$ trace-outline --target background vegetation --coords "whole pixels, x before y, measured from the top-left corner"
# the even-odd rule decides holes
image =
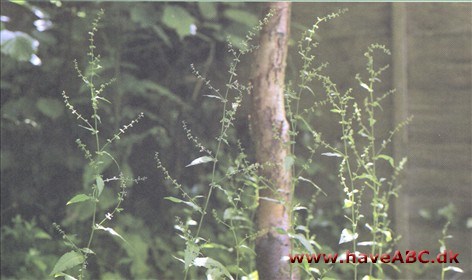
[[[86,134],[64,106],[61,93],[64,89],[76,107],[89,114],[87,91],[74,68],[73,59],[87,73],[86,53],[89,47],[88,34],[93,19],[100,8],[107,10],[95,39],[103,63],[98,75],[103,79],[118,78],[107,90],[111,105],[103,104],[102,127],[104,135],[111,135],[142,112],[147,116],[111,148],[126,177],[146,176],[148,180],[129,184],[128,194],[122,206],[126,210],[116,218],[114,227],[135,249],[125,246],[118,240],[101,234],[97,238],[96,245],[101,253],[90,263],[88,269],[93,277],[105,279],[128,278],[140,279],[158,276],[162,279],[180,278],[182,267],[172,256],[181,249],[181,241],[174,226],[175,216],[183,214],[180,206],[162,198],[178,192],[157,168],[153,153],[159,151],[160,158],[170,172],[193,195],[205,193],[207,185],[199,183],[209,179],[211,165],[198,165],[190,171],[184,167],[202,154],[189,143],[182,121],[186,121],[193,134],[214,150],[220,126],[214,117],[221,114],[221,106],[203,95],[208,93],[203,82],[192,73],[191,64],[216,87],[224,88],[228,75],[227,71],[233,58],[227,50],[227,36],[235,49],[242,48],[241,42],[248,30],[257,24],[261,11],[260,5],[236,3],[93,3],[53,1],[47,2],[2,2],[1,108],[1,161],[2,277],[16,279],[46,279],[59,256],[68,250],[62,242],[57,242],[61,237],[52,225],[55,221],[70,233],[86,234],[91,213],[87,207],[64,205],[69,199],[86,188],[94,177],[75,141]],[[449,228],[470,239],[470,217],[471,179],[464,173],[471,171],[470,154],[470,64],[471,38],[460,10],[470,11],[471,5],[461,6],[433,6],[430,10],[448,12],[443,17],[456,19],[454,35],[442,35],[443,40],[465,31],[458,48],[464,57],[443,56],[461,64],[459,71],[450,66],[456,77],[444,74],[443,80],[453,80],[452,90],[459,105],[452,101],[444,102],[440,111],[446,122],[426,133],[447,147],[450,138],[466,145],[450,147],[448,155],[454,153],[458,159],[450,161],[446,155],[441,163],[433,164],[437,158],[427,156],[426,144],[417,146],[410,144],[406,150],[423,149],[423,154],[413,154],[413,166],[449,166],[442,171],[450,178],[450,186],[434,187],[439,194],[454,194],[451,207],[442,208],[448,202],[438,200],[412,209],[417,215],[408,219],[412,223],[422,218],[423,228],[411,232],[426,231],[435,233],[420,238],[430,240],[428,248],[436,248],[447,216],[454,220]],[[354,57],[361,59],[366,47],[374,42],[391,43],[367,27],[358,31],[365,34],[343,52],[334,52],[328,41],[335,45],[349,40],[349,21],[369,22],[364,17],[366,7],[354,6],[344,22],[340,20],[319,37],[326,48],[320,48],[321,60],[335,61],[330,69],[344,90],[356,83],[353,73],[362,71],[363,62],[355,61]],[[344,195],[336,182],[337,165],[327,158],[318,157],[307,172],[329,196],[313,208],[314,217],[308,226],[315,230],[318,243],[323,244],[325,251],[337,251],[340,233],[345,223],[341,208]],[[301,33],[313,24],[314,18],[343,7],[313,5],[294,7],[292,26],[293,39],[287,74],[293,78],[297,76],[296,41]],[[438,94],[425,98],[420,94],[411,100],[423,104],[414,108],[421,118],[412,124],[412,142],[424,136],[420,132],[428,125],[427,112],[441,101]],[[234,135],[227,136],[234,141],[236,133],[247,155],[253,154],[248,125],[249,107],[245,99],[236,117]],[[340,135],[330,129],[335,121],[326,110],[320,109],[313,121],[334,144]],[[424,169],[409,169],[409,194],[418,196],[425,202],[424,181],[414,181],[416,174]],[[438,277],[439,269],[419,266],[413,269],[416,277]],[[240,80],[249,77],[251,56],[241,58]],[[385,106],[384,134],[392,127],[393,105]],[[115,193],[106,189],[101,198],[102,211],[111,206]],[[111,161],[102,164],[104,175],[112,177],[116,172]],[[431,84],[431,78],[417,77],[410,86]],[[215,196],[210,202],[212,208],[218,209],[224,198]],[[465,120],[456,121],[452,116],[454,111],[464,112]],[[296,196],[301,201],[313,193],[302,189]],[[371,14],[382,14],[385,6],[373,5]],[[226,233],[214,232],[208,227],[215,239],[226,240]],[[429,31],[426,21],[417,20],[414,26]],[[472,252],[463,249],[464,262],[470,263]],[[381,84],[391,89],[391,78]],[[344,275],[341,265],[335,275]],[[223,251],[218,258],[230,258]],[[351,46],[358,52],[351,56]],[[418,44],[413,49],[425,47]],[[435,174],[419,174],[425,177]]]

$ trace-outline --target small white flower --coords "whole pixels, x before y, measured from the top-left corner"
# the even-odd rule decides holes
[[[194,24],[192,24],[189,26],[190,30],[190,34],[192,35],[196,35],[197,30],[197,26]]]
[[[111,220],[113,216],[111,213],[108,213],[104,216],[106,216],[106,219]]]

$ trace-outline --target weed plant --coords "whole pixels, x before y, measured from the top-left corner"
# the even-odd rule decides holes
[[[165,197],[170,201],[188,206],[195,211],[185,217],[178,217],[176,227],[185,243],[185,250],[176,257],[184,264],[184,279],[197,277],[195,272],[189,272],[191,267],[205,267],[208,279],[251,277],[254,269],[254,242],[256,235],[253,220],[258,201],[259,186],[264,185],[264,179],[258,175],[258,169],[263,167],[258,164],[251,164],[245,151],[240,142],[231,137],[237,111],[241,105],[243,98],[249,94],[251,88],[250,84],[244,84],[238,80],[238,65],[242,56],[251,52],[258,47],[251,44],[254,37],[267,22],[271,14],[269,13],[260,23],[249,32],[242,44],[243,48],[237,49],[228,43],[228,51],[232,58],[228,71],[229,77],[224,90],[220,90],[212,85],[211,81],[202,76],[195,67],[191,65],[194,75],[201,80],[209,92],[205,97],[221,103],[222,107],[219,133],[216,137],[216,148],[212,150],[201,143],[197,136],[193,135],[187,123],[182,124],[188,139],[203,155],[189,163],[186,167],[191,168],[200,164],[211,164],[211,174],[207,182],[208,190],[205,195],[190,195],[187,187],[181,185],[176,179],[172,178],[156,153],[157,168],[161,170],[166,178],[180,193],[180,197]],[[210,239],[208,230],[204,230],[205,225],[211,224],[207,217],[210,212],[217,227],[214,232],[220,231],[229,233],[228,239],[216,241]],[[216,191],[224,202],[223,210],[217,209],[209,209],[210,202]],[[216,249],[228,253],[223,263],[211,257]]]
[[[370,247],[371,255],[389,253],[395,240],[388,215],[392,197],[396,197],[400,186],[396,184],[396,179],[406,163],[406,157],[397,163],[386,152],[387,147],[392,141],[394,134],[410,122],[410,118],[399,124],[390,132],[387,139],[379,139],[376,132],[377,113],[382,110],[381,102],[395,90],[378,95],[375,86],[381,81],[380,77],[389,65],[374,69],[374,52],[379,51],[386,55],[390,55],[390,51],[383,45],[377,44],[370,45],[364,55],[367,59],[366,68],[368,76],[365,80],[359,73],[355,78],[359,85],[359,89],[350,89],[340,93],[336,84],[323,71],[329,64],[324,63],[314,67],[315,56],[312,51],[318,46],[315,37],[319,24],[335,18],[347,11],[342,9],[336,13],[318,19],[312,27],[304,33],[298,45],[299,52],[303,65],[299,73],[299,83],[296,91],[292,88],[288,89],[287,100],[289,117],[293,131],[292,151],[295,152],[296,137],[300,126],[311,134],[313,146],[308,148],[311,156],[296,174],[301,174],[310,164],[317,148],[326,150],[322,155],[338,159],[338,180],[344,194],[343,207],[350,226],[343,229],[340,235],[339,244],[352,243],[351,251],[361,258],[359,246]],[[322,134],[310,124],[311,115],[322,106],[327,106],[338,120],[341,137],[341,145],[331,144],[324,140]],[[369,270],[361,272],[366,276],[384,278],[384,272],[380,263],[369,263]],[[380,175],[378,167],[380,161],[387,162],[392,170],[392,176],[387,179]],[[320,271],[305,264],[302,269],[314,277],[321,277],[332,268]],[[315,101],[311,107],[300,110],[300,102],[304,94],[310,95]],[[370,240],[357,242],[363,227],[370,231]],[[317,94],[311,85],[314,81],[322,84],[322,94]],[[359,279],[360,271],[358,264],[353,264],[353,279]],[[305,251],[313,252],[313,248],[306,242],[300,242]],[[370,211],[363,213],[363,204],[368,204]],[[307,239],[315,244],[314,239]]]
[[[349,226],[341,231],[339,244],[352,242],[352,251],[359,255],[358,246],[369,246],[371,254],[389,253],[395,240],[388,215],[390,199],[397,195],[399,188],[394,181],[405,165],[406,157],[397,163],[386,152],[387,147],[392,141],[394,134],[407,124],[411,119],[406,120],[395,127],[384,140],[378,139],[376,132],[377,113],[382,109],[381,103],[393,90],[380,95],[375,90],[376,83],[380,82],[380,76],[389,66],[374,69],[374,51],[380,51],[389,56],[390,52],[384,45],[371,44],[366,52],[368,77],[365,81],[359,74],[355,77],[361,87],[358,97],[353,88],[341,93],[334,82],[323,73],[327,63],[316,66],[313,51],[318,46],[315,37],[319,24],[338,17],[347,10],[340,10],[317,20],[314,25],[304,33],[297,47],[303,63],[299,75],[299,81],[295,88],[291,81],[286,89],[287,116],[291,125],[291,155],[286,159],[286,163],[293,173],[292,191],[302,181],[310,183],[315,188],[315,193],[307,207],[298,202],[288,206],[291,211],[294,223],[290,232],[286,232],[294,242],[294,253],[308,252],[312,253],[319,252],[324,247],[317,243],[309,225],[315,216],[308,214],[304,220],[298,213],[302,211],[310,212],[320,194],[326,195],[318,185],[303,175],[313,166],[313,158],[319,148],[326,150],[322,155],[339,159],[338,172],[339,183],[345,196],[343,206]],[[204,155],[192,161],[187,167],[210,162],[213,167],[208,185],[209,189],[205,196],[190,196],[186,188],[173,179],[156,154],[157,166],[181,193],[181,198],[173,197],[166,198],[176,203],[183,203],[196,211],[186,217],[178,217],[176,228],[185,242],[185,251],[178,257],[184,265],[186,279],[191,266],[202,266],[206,268],[208,277],[212,279],[222,277],[251,277],[253,266],[244,267],[242,260],[248,257],[254,260],[253,243],[255,235],[252,220],[257,203],[259,189],[267,186],[257,171],[265,165],[250,164],[242,148],[234,160],[222,162],[221,154],[233,145],[228,137],[228,132],[233,124],[235,115],[244,93],[248,92],[249,86],[244,86],[237,80],[236,68],[241,56],[251,51],[253,46],[237,52],[230,45],[229,50],[233,57],[229,72],[230,76],[224,95],[192,67],[195,75],[204,82],[211,94],[205,96],[221,101],[223,108],[220,133],[216,138],[217,146],[215,152],[208,149],[192,134],[185,123],[184,127],[188,138]],[[233,245],[215,243],[201,235],[212,194],[215,190],[223,194],[229,207],[224,210],[222,218],[214,208],[213,217],[218,224],[223,225],[232,234]],[[328,106],[339,120],[342,145],[338,147],[325,141],[320,133],[311,125],[309,119],[320,106]],[[296,156],[297,138],[301,130],[309,132],[312,137],[312,145],[307,147],[309,155],[304,161]],[[234,256],[233,265],[225,264],[206,256],[210,248],[224,248]],[[321,269],[311,267],[309,263],[301,263],[301,268],[312,278],[322,278],[332,270],[333,266],[326,266]],[[368,276],[384,277],[382,265],[371,263],[366,271],[361,272]],[[388,179],[380,176],[377,167],[380,161],[386,161],[392,170],[392,176]],[[308,94],[315,98],[313,105],[302,110],[299,102]],[[362,226],[370,231],[370,240],[357,242]],[[318,95],[312,87],[315,82],[322,84],[323,93]],[[360,274],[358,264],[353,265],[353,279],[358,279]],[[261,26],[257,26],[248,36],[246,46]],[[361,213],[363,203],[370,206],[370,213]],[[198,222],[192,219],[196,214]],[[267,22],[267,17],[261,23]]]
[[[143,114],[139,115],[128,124],[123,126],[111,137],[103,142],[100,132],[102,122],[99,113],[102,102],[111,103],[104,96],[105,90],[113,81],[98,84],[98,73],[102,67],[100,63],[100,55],[96,54],[95,35],[98,30],[100,20],[104,13],[101,9],[93,23],[89,36],[88,67],[86,73],[81,72],[77,61],[74,62],[78,76],[89,90],[92,115],[89,117],[81,113],[71,104],[69,96],[64,92],[62,94],[65,106],[78,121],[80,127],[87,131],[91,139],[90,144],[80,138],[76,140],[76,144],[83,154],[88,163],[87,167],[90,171],[93,183],[82,193],[76,195],[68,201],[67,205],[82,203],[87,203],[92,210],[90,230],[88,237],[85,241],[68,233],[58,224],[53,225],[63,238],[66,244],[71,250],[60,257],[50,274],[55,277],[63,276],[67,279],[77,279],[70,274],[77,273],[80,280],[86,277],[86,270],[90,256],[96,254],[93,250],[93,241],[97,231],[103,231],[122,240],[126,243],[125,239],[112,228],[107,226],[108,222],[114,219],[117,214],[123,211],[122,204],[127,195],[127,187],[130,182],[137,183],[147,178],[129,178],[123,175],[119,163],[112,154],[110,147],[143,118]],[[105,213],[101,213],[98,206],[102,193],[107,188],[111,188],[112,182],[117,182],[119,187],[116,197],[116,204]],[[116,165],[117,175],[110,178],[104,178],[103,172],[105,168],[104,162],[111,160]]]
[[[448,254],[448,249],[446,241],[454,237],[448,233],[449,228],[454,219],[454,216],[456,216],[456,209],[453,204],[450,204],[438,210],[438,214],[446,219],[446,222],[443,227],[441,236],[438,240],[439,244],[440,244],[439,253],[444,253]],[[447,265],[443,262],[441,264],[440,279],[442,280],[446,279],[446,271],[453,271],[459,273],[465,273],[462,269],[456,266],[451,265]]]

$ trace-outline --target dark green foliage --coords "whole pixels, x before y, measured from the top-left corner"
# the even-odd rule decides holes
[[[86,118],[94,113],[87,106],[87,87],[78,79],[72,61],[77,58],[77,67],[87,77],[92,69],[85,64],[88,58],[83,55],[89,44],[87,37],[91,22],[100,6],[106,8],[106,14],[99,26],[100,30],[95,36],[97,52],[101,54],[101,69],[94,69],[102,82],[115,76],[116,81],[109,86],[104,97],[112,103],[101,102],[101,143],[114,138],[114,132],[143,111],[146,117],[133,131],[112,144],[109,151],[121,167],[124,176],[131,178],[137,174],[149,177],[148,183],[142,183],[128,189],[129,200],[124,202],[123,208],[129,213],[123,217],[116,217],[114,229],[135,245],[134,251],[99,234],[95,244],[106,258],[92,256],[88,269],[92,276],[102,275],[114,280],[118,277],[149,277],[155,275],[171,278],[175,276],[172,259],[178,238],[173,229],[173,211],[162,197],[171,195],[163,185],[161,176],[153,169],[153,150],[164,150],[160,155],[168,162],[176,162],[171,171],[179,176],[184,169],[176,163],[198,157],[198,151],[182,145],[182,134],[180,127],[181,119],[193,120],[197,115],[199,120],[191,123],[191,128],[199,131],[211,129],[207,124],[217,106],[207,98],[203,98],[202,83],[194,77],[189,64],[194,63],[205,75],[213,69],[226,66],[226,39],[229,34],[234,45],[238,46],[252,22],[242,23],[231,19],[236,11],[251,17],[242,4],[230,3],[171,3],[167,4],[141,3],[59,3],[54,4],[33,2],[20,5],[2,1],[2,14],[10,18],[9,22],[2,22],[2,30],[21,31],[23,38],[39,41],[37,50],[25,48],[29,54],[36,53],[42,64],[38,67],[25,60],[26,52],[20,58],[2,45],[1,75],[2,103],[1,149],[2,229],[19,213],[28,220],[36,216],[37,226],[56,238],[60,238],[52,225],[54,221],[66,229],[66,233],[75,233],[82,238],[90,226],[88,222],[93,213],[84,199],[91,184],[99,185],[82,147],[93,148],[94,142],[85,139],[88,132],[77,126],[77,118],[64,110],[61,93],[65,89],[71,105]],[[29,271],[40,278],[50,273],[60,255],[71,250],[62,248],[61,242],[50,242],[46,251],[40,247],[41,256],[50,251],[56,257],[42,258],[45,263],[42,274],[28,267],[22,268],[18,257],[26,258],[28,250],[18,250],[16,257],[2,263],[2,276],[25,278],[21,271]],[[100,213],[106,214],[115,201],[117,188],[112,191],[105,182],[98,207]],[[180,28],[176,11],[190,15],[197,28],[197,36]],[[116,165],[105,155],[98,170],[104,180],[116,175]],[[39,19],[52,22],[50,28],[41,32],[32,24]],[[201,175],[195,173],[185,177],[185,182],[191,182]],[[66,207],[66,203],[79,193],[83,193]],[[11,251],[8,247],[2,247],[2,256]],[[217,70],[211,79],[220,80]],[[76,143],[77,138],[84,139]]]
[[[246,84],[250,56],[245,56],[252,48],[245,39],[249,29],[257,24],[258,5],[235,3],[165,3],[20,2],[2,2],[2,14],[10,17],[10,22],[2,22],[2,31],[11,32],[2,43],[1,76],[1,147],[2,279],[47,279],[51,272],[68,273],[92,279],[169,279],[214,277],[255,278],[254,221],[259,189],[268,186],[258,172],[264,165],[255,165],[247,118],[249,111],[245,97],[251,86]],[[369,248],[373,252],[389,250],[396,239],[388,218],[389,203],[398,190],[393,181],[405,162],[394,162],[388,147],[394,132],[381,142],[372,129],[382,110],[382,99],[388,96],[373,89],[381,71],[373,67],[374,51],[388,52],[384,46],[374,44],[367,52],[367,74],[364,78],[346,77],[356,83],[355,90],[341,91],[324,71],[328,66],[312,56],[317,44],[316,30],[298,26],[306,31],[297,49],[302,65],[301,71],[291,68],[292,80],[287,86],[286,99],[291,126],[292,155],[284,163],[294,171],[293,187],[298,197],[291,206],[294,225],[289,234],[295,245],[294,253],[337,252],[341,234],[349,248],[356,250],[356,238],[381,244]],[[351,277],[356,269],[351,266],[314,265],[301,264],[305,276],[341,278]],[[385,277],[394,275],[390,270],[383,274],[382,268],[367,265],[359,268],[358,279],[365,274]],[[93,18],[102,7],[107,14],[93,26]],[[376,173],[376,165],[388,170],[388,180]],[[329,131],[317,131],[321,122],[333,123]],[[338,17],[342,12],[319,18],[317,24]],[[441,246],[446,246],[448,223],[440,239]],[[440,211],[448,220],[453,216],[451,208]],[[319,200],[331,201],[330,207],[320,207]],[[149,177],[144,183],[138,175]],[[443,278],[447,268],[442,267]]]

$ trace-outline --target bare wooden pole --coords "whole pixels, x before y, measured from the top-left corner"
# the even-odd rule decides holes
[[[277,228],[288,231],[291,225],[290,207],[292,196],[292,176],[290,168],[285,168],[284,164],[286,157],[290,154],[289,135],[289,124],[286,118],[284,102],[284,89],[285,71],[290,25],[291,3],[285,2],[268,3],[268,8],[272,10],[274,14],[261,31],[259,48],[255,58],[255,66],[252,77],[253,85],[251,119],[253,137],[255,144],[257,161],[265,166],[261,173],[269,183],[269,187],[260,191],[260,199],[257,214],[257,226],[260,233],[256,241],[257,267],[260,279],[295,279],[292,267],[286,258],[291,252],[291,243],[288,235],[277,232]]]

